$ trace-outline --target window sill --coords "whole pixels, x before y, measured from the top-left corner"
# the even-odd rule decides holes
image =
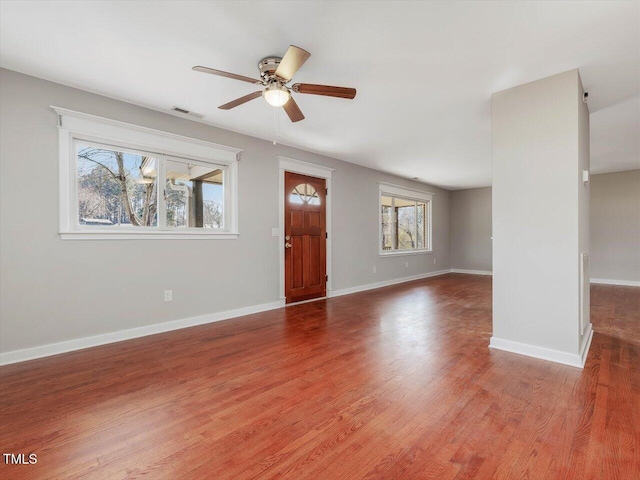
[[[432,250],[414,250],[412,251],[400,251],[380,252],[379,255],[381,257],[392,257],[401,256],[416,255],[432,253],[434,251]]]
[[[131,239],[138,240],[174,240],[178,239],[185,240],[219,240],[238,239],[239,233],[219,232],[185,231],[179,231],[175,232],[169,231],[142,231],[138,232],[124,231],[114,231],[96,230],[88,231],[74,230],[76,231],[60,232],[60,236],[62,240],[127,240]]]

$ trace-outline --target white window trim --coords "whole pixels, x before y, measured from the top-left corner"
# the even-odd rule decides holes
[[[433,222],[432,209],[433,199],[434,193],[419,190],[382,182],[379,182],[378,203],[378,226],[379,234],[378,239],[379,257],[389,257],[413,255],[427,254],[433,252],[432,226]],[[427,248],[422,249],[386,251],[382,249],[382,196],[388,196],[399,197],[410,200],[419,201],[423,201],[427,203],[427,234],[428,244]]]
[[[238,164],[242,150],[188,137],[52,106],[58,117],[59,153],[59,205],[60,235],[62,239],[118,240],[123,239],[233,239],[238,237]],[[212,231],[198,229],[182,229],[174,228],[162,230],[155,228],[142,227],[139,231],[120,229],[82,228],[77,221],[77,190],[75,141],[92,142],[143,151],[168,158],[173,157],[177,160],[192,160],[225,167],[224,186],[224,213],[225,229]]]

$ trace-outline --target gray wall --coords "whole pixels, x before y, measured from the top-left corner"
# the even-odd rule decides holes
[[[278,226],[278,154],[335,168],[333,183],[333,290],[337,290],[450,268],[449,192],[344,162],[183,119],[6,70],[0,70],[0,352],[5,352],[275,301],[279,300],[279,238],[271,236],[271,229]],[[239,172],[239,217],[240,237],[236,240],[152,240],[62,241],[58,234],[58,164],[56,116],[49,106],[54,105],[244,149]],[[383,259],[378,256],[378,180],[434,192],[434,253]],[[173,303],[163,302],[163,290],[173,289]]]
[[[591,239],[590,268],[591,278],[640,282],[640,170],[596,175],[591,177]]]
[[[588,109],[581,99],[582,87],[578,69],[562,73],[492,94],[492,187],[493,269],[493,334],[491,345],[497,348],[521,348],[522,344],[542,348],[539,353],[551,350],[565,353],[577,363],[580,345],[579,256],[582,247],[588,245],[588,215],[584,226],[582,211],[588,207],[588,196],[581,180],[582,168],[588,169],[588,153],[581,146],[589,141]]]
[[[492,194],[491,187],[451,191],[451,262],[452,268],[457,269],[483,271],[492,271],[492,213],[491,208]]]
[[[590,181],[590,271],[592,279],[640,282],[640,169],[622,172],[592,175]],[[451,268],[474,270],[492,270],[491,257],[491,242],[486,240],[491,231],[491,187],[456,191],[451,192]]]

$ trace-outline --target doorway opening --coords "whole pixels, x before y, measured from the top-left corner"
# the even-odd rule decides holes
[[[280,285],[281,296],[287,304],[312,300],[326,297],[331,288],[331,201],[330,190],[332,169],[322,166],[283,157],[279,157],[280,167],[280,226],[279,230],[280,272],[281,276]]]

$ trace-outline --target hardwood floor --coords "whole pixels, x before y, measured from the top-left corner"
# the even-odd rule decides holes
[[[491,281],[490,277],[452,274],[429,279],[71,353],[0,368],[0,447],[3,453],[37,453],[37,465],[0,465],[0,479],[138,478],[251,479],[640,479],[640,290],[636,287],[592,286],[592,317],[595,333],[585,370],[487,349],[491,328]]]

